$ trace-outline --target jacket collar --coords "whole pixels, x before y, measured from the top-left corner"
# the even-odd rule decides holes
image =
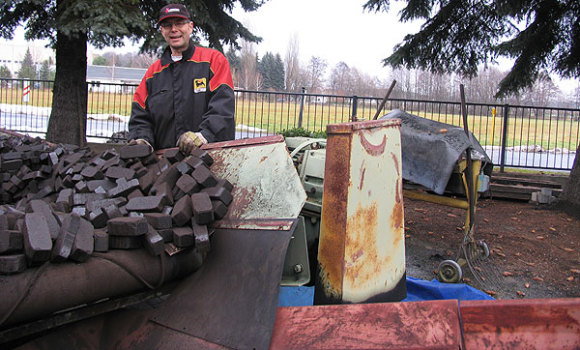
[[[171,51],[170,46],[166,47],[161,57],[161,62],[163,66],[174,62],[171,57]],[[195,46],[192,39],[190,39],[189,42],[189,46],[187,50],[183,52],[183,55],[182,60],[189,60],[193,55],[195,48]]]

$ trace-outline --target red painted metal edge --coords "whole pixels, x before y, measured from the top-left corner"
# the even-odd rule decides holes
[[[461,302],[460,307],[463,323],[465,343],[467,349],[481,349],[490,348],[507,349],[580,349],[580,298],[572,298],[570,299],[541,299],[519,300],[467,301]]]
[[[257,219],[253,220],[249,219],[240,219],[238,220],[224,220],[216,221],[210,226],[213,228],[222,228],[237,229],[262,230],[260,229],[269,230],[282,230],[286,231],[290,229],[294,221],[292,220],[279,220]]]
[[[385,120],[377,120],[356,122],[352,122],[337,124],[331,124],[327,125],[327,134],[346,133],[350,133],[356,130],[368,129],[372,128],[383,127],[400,127],[401,123],[401,119],[387,119]]]
[[[461,348],[461,334],[458,314],[459,310],[457,300],[442,300],[407,303],[389,303],[334,305],[303,307],[284,307],[278,308],[270,349],[452,349],[456,350]]]
[[[200,148],[204,150],[213,150],[229,148],[238,148],[242,147],[260,145],[277,143],[284,142],[284,137],[281,135],[275,135],[271,136],[253,138],[239,139],[235,140],[211,143],[203,145]],[[172,148],[164,149],[155,151],[157,155],[162,155],[167,151],[171,149],[176,149],[177,147]]]
[[[253,138],[249,138],[227,141],[211,143],[202,146],[201,148],[205,150],[221,149],[226,148],[249,146],[264,144],[268,144],[275,143],[284,142],[284,137],[281,135],[274,135],[270,136],[261,137]]]

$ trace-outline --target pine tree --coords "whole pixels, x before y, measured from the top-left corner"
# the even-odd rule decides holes
[[[231,46],[225,54],[226,57],[229,62],[233,80],[235,88],[239,86],[239,74],[241,70],[241,62],[236,50],[232,47]]]
[[[108,66],[109,64],[108,60],[104,57],[102,56],[98,56],[94,58],[92,63],[93,65],[104,66]]]
[[[51,114],[46,137],[49,141],[83,145],[86,141],[86,118],[88,93],[86,82],[87,58],[87,44],[89,43],[99,49],[109,46],[122,46],[125,39],[138,40],[144,38],[142,50],[146,52],[154,52],[164,45],[157,23],[159,11],[167,2],[159,0],[129,1],[113,0],[56,0],[43,2],[35,1],[4,1],[0,3],[0,36],[11,39],[15,30],[21,23],[26,22],[25,38],[29,40],[38,39],[48,39],[56,52],[56,70]],[[211,47],[221,50],[224,44],[237,45],[237,39],[242,38],[255,43],[260,40],[239,22],[229,15],[237,1],[244,11],[254,11],[265,2],[258,0],[188,0],[183,2],[190,11],[195,28],[193,39],[198,42],[205,39]]]
[[[275,55],[269,52],[267,52],[259,63],[259,70],[262,75],[263,79],[263,89],[267,90],[272,89],[279,91],[284,90],[284,67],[283,63],[279,54]]]
[[[234,48],[230,47],[226,53],[226,57],[229,61],[230,67],[232,70],[241,68],[240,59],[241,58],[237,55],[237,51]]]
[[[277,90],[281,91],[285,89],[285,83],[284,85],[285,77],[284,64],[281,57],[279,53],[277,53],[275,58],[274,67],[274,72],[275,72],[273,80],[273,85]]]
[[[541,71],[550,71],[567,78],[580,78],[580,2],[576,0],[474,0],[406,0],[407,6],[401,11],[400,21],[426,19],[418,34],[406,35],[403,42],[396,46],[394,52],[382,62],[395,67],[419,68],[438,73],[458,73],[471,77],[476,75],[479,67],[502,56],[515,59],[515,63],[508,75],[500,82],[496,97],[501,98],[521,91],[532,86]],[[368,10],[388,11],[391,0],[369,0],[363,7]]]
[[[12,78],[12,74],[10,70],[6,65],[2,65],[1,67],[0,65],[0,77],[3,78]]]
[[[43,61],[39,72],[39,78],[42,80],[54,80],[54,72],[51,67],[52,65],[52,59],[48,59]]]
[[[36,68],[34,64],[32,56],[29,49],[28,48],[23,59],[20,69],[17,74],[17,77],[21,79],[36,79],[37,77],[36,72]]]
[[[401,11],[400,21],[419,19],[426,20],[418,33],[407,36],[383,62],[394,67],[421,68],[437,73],[449,73],[454,72],[469,76],[477,75],[478,67],[501,56],[516,59],[512,69],[500,82],[496,98],[505,97],[531,87],[543,71],[550,71],[566,78],[580,78],[580,0],[406,0],[407,6]],[[580,216],[580,144],[569,179],[560,197],[563,207]],[[369,0],[363,7],[368,10],[388,11],[390,0]]]

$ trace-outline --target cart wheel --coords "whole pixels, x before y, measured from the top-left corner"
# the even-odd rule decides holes
[[[438,268],[438,272],[437,276],[439,281],[445,283],[456,283],[460,281],[462,277],[462,270],[458,263],[452,260],[445,260],[440,263]]]
[[[484,241],[479,241],[478,244],[480,250],[482,255],[482,259],[483,257],[484,259],[489,257],[490,253],[489,249],[487,245]]]

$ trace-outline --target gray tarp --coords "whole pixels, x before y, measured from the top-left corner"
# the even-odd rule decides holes
[[[395,109],[379,119],[387,119],[394,118],[401,119],[402,124],[401,131],[402,161],[403,179],[419,184],[439,194],[443,194],[455,166],[461,155],[470,145],[472,149],[472,159],[481,159],[484,163],[484,172],[490,176],[493,166],[491,161],[477,140],[470,131],[470,138],[468,138],[463,129],[455,126],[423,118]]]

